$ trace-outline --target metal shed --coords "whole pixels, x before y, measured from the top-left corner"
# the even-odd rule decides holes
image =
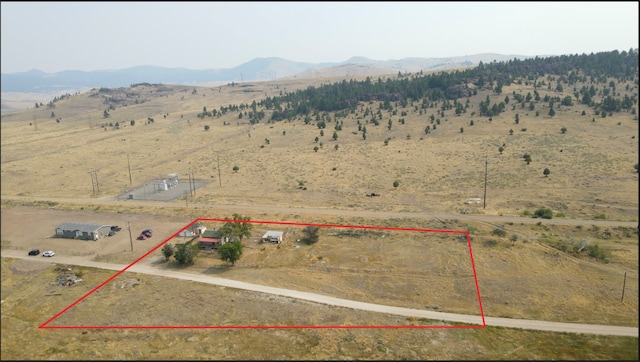
[[[280,231],[267,231],[262,237],[262,241],[264,242],[281,243],[283,239],[283,235],[284,233]]]
[[[197,223],[180,232],[179,236],[182,237],[193,237],[201,235],[203,232],[207,230],[206,226],[203,225],[199,223]]]

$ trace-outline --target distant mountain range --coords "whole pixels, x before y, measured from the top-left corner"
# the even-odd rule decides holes
[[[193,70],[182,68],[168,68],[153,66],[139,66],[118,70],[75,71],[71,70],[54,73],[47,73],[37,70],[15,73],[0,74],[0,82],[1,92],[36,93],[49,93],[59,91],[78,91],[87,89],[104,87],[108,88],[127,87],[133,84],[146,83],[176,84],[181,85],[211,83],[223,84],[232,82],[265,81],[292,77],[343,76],[362,74],[390,74],[400,72],[412,72],[441,70],[479,65],[481,61],[485,63],[506,61],[514,58],[521,59],[534,57],[486,53],[475,55],[444,58],[407,58],[399,60],[378,61],[362,57],[354,57],[339,63],[309,63],[297,62],[275,57],[267,58],[257,58],[233,68],[219,69]]]

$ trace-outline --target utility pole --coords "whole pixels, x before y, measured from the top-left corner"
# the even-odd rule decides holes
[[[190,171],[189,174],[189,181],[190,191],[190,195],[194,195],[194,190],[195,192],[193,185],[193,180],[192,182],[193,176],[193,171]]]
[[[89,171],[91,177],[92,189],[92,193],[95,197],[96,193],[96,188],[94,179],[92,171]]]
[[[187,173],[187,174],[189,178],[189,191],[190,195],[195,196],[195,179],[193,175],[194,174],[193,170],[189,170]]]
[[[487,181],[487,176],[488,160],[488,156],[486,156],[485,163],[485,179],[484,186],[483,209],[486,209],[486,199]]]
[[[128,169],[130,181],[130,185],[132,184],[132,180],[130,164],[129,159],[129,153],[127,153]]]
[[[96,188],[98,193],[100,192],[98,178],[98,171],[96,168],[95,172],[95,176]]]
[[[191,176],[192,171],[190,170],[185,173],[187,174],[189,181],[189,192],[191,195],[192,191],[192,187]]]
[[[218,166],[219,180],[219,184],[221,187],[221,174],[219,160],[219,154],[217,154],[217,162]]]
[[[624,274],[623,285],[622,289],[622,293],[621,302],[623,301],[625,288],[626,280],[626,273],[627,273],[625,269]]]
[[[130,223],[131,222],[127,222],[128,229],[130,238],[131,250],[132,252],[133,250],[133,246],[131,230]]]
[[[93,169],[88,172],[91,174],[92,182],[93,195],[96,196],[99,192],[99,185],[97,175],[98,169]]]
[[[195,198],[196,190],[195,176],[193,171],[191,171],[191,177],[193,184],[193,195]]]

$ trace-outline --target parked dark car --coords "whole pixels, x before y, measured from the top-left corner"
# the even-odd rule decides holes
[[[29,251],[28,255],[38,255],[40,254],[40,250],[38,249],[33,249]]]
[[[121,230],[121,227],[117,226],[118,225],[114,225],[112,226],[111,227],[111,231],[112,231],[116,232]]]

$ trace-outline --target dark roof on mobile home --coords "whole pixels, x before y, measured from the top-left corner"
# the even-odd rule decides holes
[[[67,223],[63,223],[58,225],[57,229],[72,231],[78,230],[82,232],[93,232],[104,227],[110,227],[111,225],[84,223],[71,222]]]

